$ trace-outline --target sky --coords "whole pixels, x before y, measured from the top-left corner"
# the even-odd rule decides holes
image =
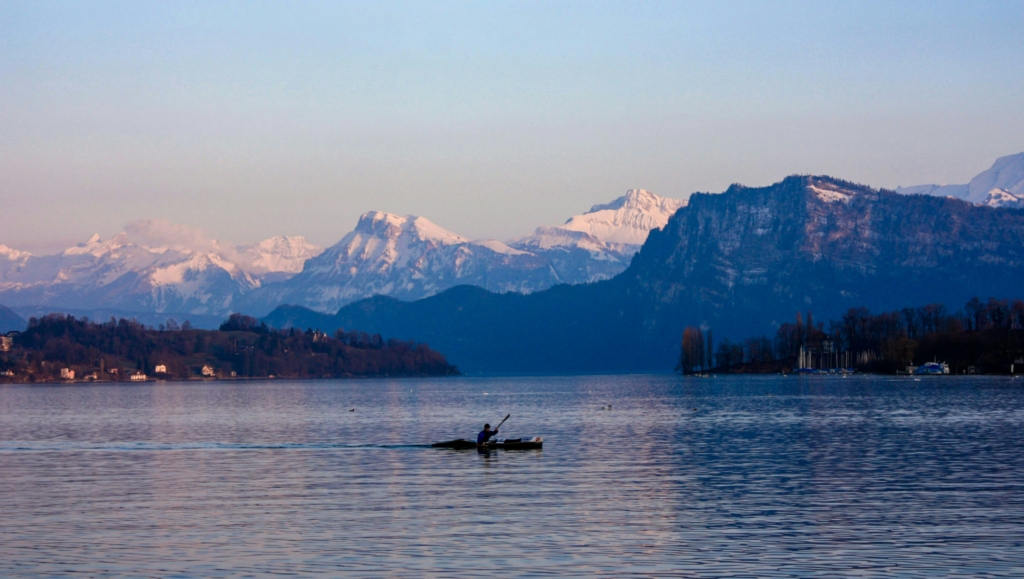
[[[325,246],[337,242],[366,210],[419,215],[466,237],[506,239],[528,234],[538,225],[555,224],[637,187],[680,199],[696,191],[721,192],[734,182],[763,187],[791,174],[825,174],[878,187],[966,182],[1001,156],[1024,151],[1024,0],[1013,2],[299,2],[0,2],[0,244],[38,252],[55,251],[99,233],[107,238],[137,219],[169,220],[236,243],[250,243],[275,235],[302,235]]]

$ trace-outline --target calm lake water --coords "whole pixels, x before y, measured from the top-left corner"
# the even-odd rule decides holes
[[[1003,378],[682,378],[677,375],[223,383],[163,383],[135,385],[0,387],[0,576],[191,577],[298,575],[444,577],[490,576],[969,577],[1024,577],[1024,380]],[[481,453],[422,447],[431,441],[474,436],[484,421],[495,423],[511,412],[503,436],[543,435],[544,450]]]

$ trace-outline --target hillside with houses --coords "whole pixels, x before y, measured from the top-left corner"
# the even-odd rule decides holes
[[[249,317],[234,314],[217,330],[199,330],[188,327],[162,327],[155,329],[127,319],[98,323],[69,316],[52,315],[29,320],[27,331],[7,334],[0,345],[0,381],[21,382],[86,381],[98,382],[264,378],[303,378],[452,375],[459,372],[442,355],[423,344],[394,340],[355,331],[338,331],[330,335],[317,331],[273,330]]]

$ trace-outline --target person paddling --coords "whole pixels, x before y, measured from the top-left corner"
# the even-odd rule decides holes
[[[498,433],[498,429],[490,430],[490,423],[484,425],[483,430],[478,434],[477,441],[477,445],[485,445],[491,437]]]

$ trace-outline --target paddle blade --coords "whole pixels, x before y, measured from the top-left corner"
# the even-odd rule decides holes
[[[495,429],[496,430],[498,430],[503,423],[512,415],[508,414],[498,425]]]

